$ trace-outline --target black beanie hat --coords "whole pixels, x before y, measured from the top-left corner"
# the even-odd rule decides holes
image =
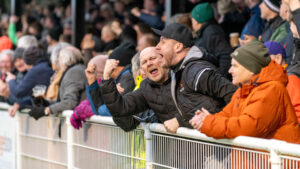
[[[135,45],[130,42],[123,42],[116,48],[113,51],[109,56],[109,59],[114,59],[119,60],[119,66],[125,66],[131,64],[131,60],[135,53],[136,53],[135,46]]]
[[[42,57],[42,52],[40,48],[38,47],[32,46],[28,48],[24,51],[23,58],[24,62],[28,65],[35,65],[36,61]]]
[[[18,59],[23,59],[23,55],[25,50],[24,48],[16,48],[14,52],[13,59],[13,63]]]
[[[277,13],[279,13],[280,10],[281,0],[263,0],[263,1],[268,8],[273,11]]]

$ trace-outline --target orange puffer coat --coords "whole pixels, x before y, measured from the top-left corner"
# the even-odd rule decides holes
[[[283,67],[272,60],[269,65],[262,69],[260,73],[252,77],[251,85],[242,85],[235,93],[232,98],[230,103],[220,112],[216,114],[207,116],[204,121],[201,130],[204,133],[208,136],[216,138],[233,138],[239,136],[248,136],[264,138],[270,138],[282,140],[292,143],[300,143],[300,127],[299,127],[294,109],[291,103],[289,95],[285,87],[288,81],[288,77]]]

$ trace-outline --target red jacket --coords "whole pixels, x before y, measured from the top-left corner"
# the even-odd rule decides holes
[[[230,103],[220,112],[216,114],[207,116],[204,121],[201,131],[208,136],[216,138],[234,138],[238,136],[248,136],[266,138],[272,138],[282,140],[293,143],[300,143],[300,130],[293,106],[291,103],[289,95],[285,87],[288,81],[287,75],[283,67],[272,60],[269,65],[261,70],[259,74],[252,77],[251,85],[242,85],[235,93],[232,98]]]
[[[10,39],[6,36],[2,36],[1,38],[0,36],[0,52],[7,49],[12,49],[13,45]]]

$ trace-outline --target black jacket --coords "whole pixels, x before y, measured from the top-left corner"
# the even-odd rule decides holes
[[[292,60],[291,65],[293,65],[300,64],[300,39],[296,38],[294,38],[294,51]],[[292,12],[293,16],[293,19],[297,28],[298,33],[300,33],[300,9],[298,9]]]
[[[294,46],[293,57],[290,65],[288,66],[287,71],[289,75],[297,75],[300,79],[300,39],[298,38],[294,38]],[[292,12],[293,16],[293,19],[296,25],[298,33],[299,31],[300,33],[300,9],[298,9]]]
[[[195,42],[195,45],[200,47],[204,47],[209,53],[213,54],[214,58],[214,62],[212,62],[213,64],[217,66],[219,70],[225,77],[229,77],[228,71],[230,67],[231,63],[231,59],[230,54],[232,53],[232,49],[230,45],[226,39],[225,34],[221,27],[214,22],[209,22],[205,24],[201,27],[201,28],[197,33],[197,38]]]
[[[222,110],[223,107],[230,102],[232,96],[237,88],[231,82],[221,75],[211,63],[205,60],[205,54],[197,46],[193,46],[189,51],[185,57],[183,61],[176,66],[172,68],[172,77],[176,77],[176,80],[175,94],[178,106],[182,113],[185,123],[187,124],[189,120],[193,117],[196,110],[203,108],[207,109],[211,113],[216,113]],[[171,78],[174,82],[175,78]]]
[[[172,118],[176,117],[180,125],[184,127],[189,127],[184,125],[182,119],[177,110],[172,99],[170,87],[170,79],[160,85],[148,79],[143,80],[141,84],[139,89],[131,93],[128,93],[122,96],[118,92],[114,83],[112,79],[106,80],[101,81],[100,85],[101,91],[104,101],[110,112],[114,117],[120,117],[133,115],[144,111],[148,109],[152,109],[155,113],[158,118],[161,122],[172,119]]]
[[[120,43],[118,39],[114,39],[116,40],[113,40],[107,43],[105,43],[104,47],[103,52],[108,52],[109,50],[113,50],[114,49],[118,46],[119,46]]]
[[[292,62],[288,67],[287,70],[288,75],[295,75],[299,77],[300,79],[300,39],[296,38],[294,38],[294,50]]]
[[[274,18],[267,22],[266,21],[265,27],[261,36],[262,39],[260,39],[264,42],[266,42],[270,40],[274,31],[282,24],[283,24],[284,20],[282,20],[282,19],[279,15]]]

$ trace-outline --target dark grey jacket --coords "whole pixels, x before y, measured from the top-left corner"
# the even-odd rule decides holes
[[[237,88],[228,80],[219,73],[216,69],[216,67],[209,62],[205,60],[205,54],[197,46],[193,46],[189,51],[183,61],[176,66],[172,68],[171,75],[172,73],[172,83],[176,83],[175,90],[175,94],[178,106],[182,113],[183,118],[187,126],[189,120],[193,117],[196,110],[203,108],[207,109],[211,113],[216,113],[222,110],[223,107],[230,102],[232,96]]]
[[[49,106],[50,109],[52,114],[56,114],[60,113],[65,110],[73,110],[80,102],[81,101],[85,99],[85,87],[86,81],[85,72],[85,66],[82,64],[77,64],[73,66],[66,70],[61,80],[59,88],[59,97],[57,102]]]

